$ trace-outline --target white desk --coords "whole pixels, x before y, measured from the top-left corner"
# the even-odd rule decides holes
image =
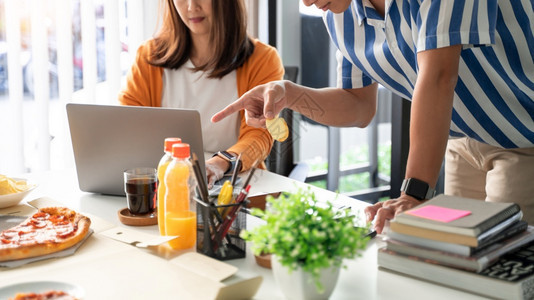
[[[139,250],[127,244],[116,246],[117,242],[98,235],[93,235],[75,255],[66,258],[43,261],[14,269],[0,269],[0,286],[32,280],[67,280],[83,286],[86,292],[86,299],[154,299],[158,293],[160,299],[180,299],[191,298],[186,289],[193,284],[190,278],[176,278],[166,260]],[[377,237],[370,242],[362,257],[346,262],[348,269],[342,269],[338,283],[330,299],[484,299],[475,295],[384,271],[378,270],[376,262],[376,248],[382,244],[381,238]],[[78,188],[76,176],[74,171],[35,174],[27,174],[26,177],[39,183],[39,187],[29,196],[29,200],[43,196],[50,197],[80,212],[96,216],[113,224],[122,226],[117,217],[117,211],[126,205],[125,197],[107,196],[81,192]],[[261,275],[264,281],[254,299],[284,299],[276,284],[270,270],[257,266],[252,254],[248,248],[246,258],[226,262],[238,267],[240,275]],[[252,181],[251,195],[263,192],[290,191],[295,190],[297,186],[309,186],[269,172],[257,172]],[[339,195],[336,202],[352,206],[356,210],[361,211],[367,204]],[[328,191],[312,187],[320,199],[334,199],[337,195]],[[157,226],[128,227],[157,235]],[[98,274],[98,277],[86,277],[85,273]],[[131,259],[131,263],[124,263],[124,255]],[[83,269],[68,269],[69,264]],[[98,248],[90,239],[98,239]],[[114,243],[113,247],[103,247],[107,243]],[[249,217],[248,223],[254,223],[254,217]]]

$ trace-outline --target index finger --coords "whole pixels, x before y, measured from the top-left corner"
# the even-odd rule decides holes
[[[227,106],[222,110],[213,115],[210,121],[214,123],[218,122],[234,113],[235,113],[245,108],[244,107],[243,100],[242,102],[240,98]]]

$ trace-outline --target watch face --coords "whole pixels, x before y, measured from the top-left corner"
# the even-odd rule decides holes
[[[408,185],[407,191],[408,190],[410,190],[408,194],[420,199],[425,199],[428,188],[428,185],[422,181],[411,179]]]
[[[404,193],[415,198],[419,200],[422,200],[427,199],[427,194],[431,189],[427,183],[423,181],[419,180],[415,178],[409,178],[404,180],[400,190],[404,192]]]

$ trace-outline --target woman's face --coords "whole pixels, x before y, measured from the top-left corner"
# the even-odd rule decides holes
[[[351,0],[302,0],[305,5],[308,6],[314,5],[318,8],[324,11],[330,10],[334,13],[341,13],[345,11],[350,5],[351,4]]]
[[[173,0],[178,13],[184,23],[190,30],[192,36],[196,36],[209,35],[211,30],[212,22],[211,18],[212,16],[212,0]]]

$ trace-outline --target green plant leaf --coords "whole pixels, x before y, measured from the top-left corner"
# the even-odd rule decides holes
[[[342,266],[343,259],[356,257],[361,255],[361,250],[365,249],[368,240],[365,236],[365,229],[360,230],[354,229],[354,216],[347,210],[336,211],[330,201],[320,204],[309,187],[307,190],[299,189],[294,193],[282,195],[278,198],[268,197],[267,201],[269,209],[265,211],[254,209],[252,213],[262,218],[266,223],[249,230],[242,231],[241,237],[246,240],[252,242],[251,248],[254,254],[269,253],[274,254],[279,258],[282,265],[294,271],[299,267],[311,274],[319,293],[322,288],[319,282],[319,273],[321,269],[325,268]]]

